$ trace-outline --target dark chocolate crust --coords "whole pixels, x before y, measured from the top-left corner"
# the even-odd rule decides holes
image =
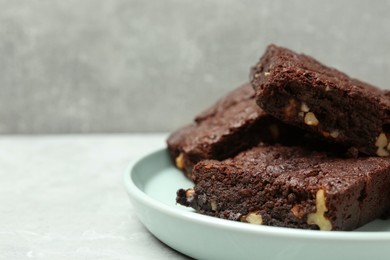
[[[390,207],[390,158],[366,157],[343,159],[321,152],[314,151],[303,147],[293,147],[260,145],[225,161],[205,160],[198,163],[193,170],[194,189],[182,190],[177,191],[177,203],[192,207],[199,213],[226,219],[273,226],[309,229],[340,230],[352,230],[376,218],[384,216]],[[318,204],[321,200],[319,192],[324,195],[325,210]],[[320,218],[313,222],[313,216],[316,212]]]
[[[383,91],[368,84],[352,78],[337,70],[326,66],[306,55],[296,53],[290,50],[273,45],[269,45],[257,65],[252,68],[251,75],[251,83],[256,92],[257,103],[268,113],[285,122],[313,132],[325,137],[332,141],[348,147],[355,147],[361,152],[369,155],[390,156],[388,146],[390,138],[390,101],[388,92]]]
[[[190,178],[193,166],[198,162],[204,159],[214,159],[221,160],[233,156],[239,152],[257,145],[260,141],[271,142],[279,141],[286,143],[290,141],[294,141],[294,136],[303,133],[298,129],[284,124],[273,117],[266,114],[255,102],[255,93],[249,82],[234,90],[223,97],[212,106],[198,115],[192,124],[183,127],[172,133],[167,140],[168,149],[173,162],[179,168]]]

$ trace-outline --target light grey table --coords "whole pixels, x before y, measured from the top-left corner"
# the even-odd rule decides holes
[[[139,155],[163,147],[166,134],[143,135],[80,135],[58,136],[0,136],[0,259],[161,259],[188,259],[163,244],[151,235],[138,220],[123,185],[123,174],[129,162]]]

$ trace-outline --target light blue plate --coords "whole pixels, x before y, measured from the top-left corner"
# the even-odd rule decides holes
[[[311,259],[315,260],[344,259],[364,260],[371,259],[390,259],[390,221],[377,220],[353,232],[317,231],[261,226],[225,220],[206,216],[194,213],[191,209],[175,204],[176,189],[193,187],[192,183],[188,180],[170,162],[167,151],[163,149],[146,156],[131,164],[124,178],[126,188],[139,218],[146,228],[160,240],[171,247],[189,256],[199,259],[279,259],[283,260],[294,259]]]

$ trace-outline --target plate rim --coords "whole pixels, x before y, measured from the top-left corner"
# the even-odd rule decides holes
[[[166,153],[165,156],[169,155],[166,147],[153,150],[152,152],[146,153],[138,156],[131,161],[124,172],[123,177],[124,185],[129,196],[156,210],[160,211],[175,218],[178,218],[208,226],[216,227],[235,232],[243,232],[253,234],[263,235],[276,237],[305,239],[326,240],[330,239],[334,241],[359,241],[363,242],[378,241],[390,241],[390,232],[386,231],[329,231],[309,230],[259,225],[255,225],[227,220],[199,214],[193,211],[188,211],[180,210],[165,204],[149,196],[135,184],[132,177],[135,173],[134,168],[145,160],[156,155]]]

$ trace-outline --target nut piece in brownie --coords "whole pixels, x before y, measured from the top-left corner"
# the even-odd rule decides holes
[[[194,165],[201,160],[206,159],[215,159],[220,160],[225,159],[234,155],[241,151],[257,145],[259,141],[272,142],[279,141],[285,143],[294,142],[296,138],[302,131],[297,128],[286,125],[273,117],[266,114],[261,108],[257,106],[254,98],[255,94],[253,89],[248,82],[234,90],[223,97],[208,109],[198,115],[192,124],[183,127],[171,134],[167,141],[169,153],[175,165],[185,173],[189,177],[191,177],[191,172]]]
[[[385,216],[390,206],[390,159],[378,157],[365,157],[342,159],[329,153],[321,152],[302,147],[260,144],[260,145],[223,161],[209,160],[202,161],[195,165],[193,172],[194,188],[186,190],[182,189],[178,191],[176,201],[180,204],[194,208],[199,213],[230,220],[274,226],[307,229],[334,230],[352,230],[376,218]]]
[[[285,122],[316,133],[334,142],[342,144],[347,147],[354,147],[363,153],[370,155],[390,156],[390,100],[389,93],[381,90],[361,81],[354,79],[335,69],[325,66],[311,57],[303,54],[298,54],[290,50],[273,45],[269,45],[257,65],[252,68],[251,75],[251,83],[256,92],[257,103],[268,113]]]

